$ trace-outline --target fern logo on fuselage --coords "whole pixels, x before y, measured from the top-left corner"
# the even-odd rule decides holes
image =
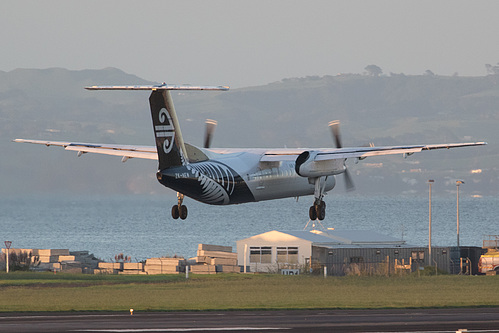
[[[233,193],[235,184],[235,173],[230,168],[223,164],[219,163],[203,162],[188,164],[187,167],[195,176],[202,187],[202,194],[200,198],[202,201],[212,204],[228,204],[230,200],[229,197]]]
[[[255,201],[253,195],[240,175],[234,170],[228,166],[222,163],[213,161],[202,161],[204,162],[188,163],[182,166],[168,168],[161,171],[160,182],[166,186],[170,187],[196,200],[206,203],[216,205],[224,205]]]
[[[158,122],[165,125],[155,125],[155,132],[156,138],[165,138],[162,145],[164,153],[166,154],[170,153],[173,147],[175,135],[175,132],[171,117],[165,108],[162,108],[158,114]]]

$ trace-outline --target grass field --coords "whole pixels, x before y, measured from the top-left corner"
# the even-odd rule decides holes
[[[222,310],[273,309],[340,309],[387,308],[442,307],[468,307],[499,306],[499,276],[462,276],[448,275],[440,276],[370,277],[324,277],[306,275],[298,276],[228,274],[212,275],[191,275],[187,281],[183,275],[154,275],[150,276],[128,275],[100,275],[25,273],[16,272],[7,274],[0,274],[0,312],[25,311],[127,311],[132,308],[136,311]]]

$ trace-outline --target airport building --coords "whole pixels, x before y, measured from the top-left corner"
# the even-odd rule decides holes
[[[458,251],[457,247],[432,247],[431,262],[428,247],[409,245],[404,241],[372,231],[361,230],[295,231],[278,231],[274,230],[237,241],[238,264],[253,272],[265,272],[287,274],[298,274],[306,270],[318,273],[324,272],[328,275],[369,274],[386,274],[404,270],[412,272],[427,266],[435,266],[440,270],[453,274],[466,273],[476,275],[478,262],[481,252],[481,248],[469,247],[461,247]]]

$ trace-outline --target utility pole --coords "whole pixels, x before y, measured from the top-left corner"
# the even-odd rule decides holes
[[[429,181],[428,179],[429,191],[429,238],[428,249],[429,265],[432,266],[431,243],[432,231],[432,200],[431,202],[432,196],[432,185],[434,182],[433,178],[432,180],[431,178]]]
[[[9,250],[11,246],[12,242],[10,241],[5,241],[6,253],[6,273],[9,273]]]
[[[457,218],[457,244],[458,250],[459,252],[460,242],[460,229],[459,210],[459,188],[460,184],[464,184],[464,181],[460,180],[456,180],[457,194],[457,210],[456,214]]]

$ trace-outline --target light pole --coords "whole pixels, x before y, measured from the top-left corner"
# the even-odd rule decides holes
[[[464,184],[464,181],[460,180],[456,180],[457,194],[457,233],[457,244],[458,250],[459,252],[460,242],[459,238],[460,234],[460,230],[459,211],[459,186],[462,184]]]
[[[435,180],[431,179],[427,182],[429,186],[429,238],[428,251],[429,263],[430,267],[432,265],[431,246],[432,226],[432,204],[431,200],[432,196],[432,184],[435,182],[433,181]]]
[[[4,243],[6,247],[6,273],[9,273],[9,250],[11,246],[12,242],[10,241],[5,241]]]

